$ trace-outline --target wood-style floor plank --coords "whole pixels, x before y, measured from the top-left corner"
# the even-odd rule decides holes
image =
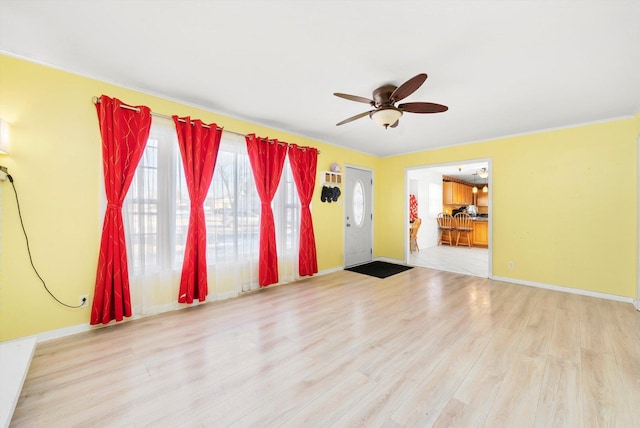
[[[345,270],[247,294],[235,299],[202,305],[103,328],[38,345],[11,423],[16,427],[53,427],[84,426],[117,427],[171,426],[296,427],[303,426],[378,427],[615,426],[634,426],[640,419],[640,314],[629,304],[523,286],[423,268],[415,268],[382,280]]]

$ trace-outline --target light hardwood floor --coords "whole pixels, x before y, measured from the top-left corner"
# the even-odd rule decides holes
[[[383,280],[343,271],[268,289],[231,300],[212,303],[105,328],[38,345],[11,426],[78,427],[198,426],[269,427],[435,426],[440,427],[635,427],[640,425],[640,314],[629,304],[493,281],[488,279],[418,267]]]

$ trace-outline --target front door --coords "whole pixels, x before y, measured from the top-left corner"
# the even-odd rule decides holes
[[[373,175],[372,171],[346,166],[345,171],[345,196],[344,200],[345,206],[345,267],[366,263],[372,261],[372,244],[373,240],[372,215],[373,204],[372,197]]]

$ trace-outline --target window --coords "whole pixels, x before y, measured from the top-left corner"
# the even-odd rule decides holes
[[[207,228],[207,260],[210,265],[219,262],[237,261],[239,257],[257,257],[259,249],[260,200],[255,187],[250,163],[246,151],[246,146],[243,140],[230,141],[223,136],[212,183],[204,205]],[[189,204],[188,197],[185,202]]]
[[[357,227],[361,227],[363,223],[364,217],[364,209],[365,205],[364,194],[364,189],[363,184],[361,180],[358,180],[355,182],[352,199],[354,218]]]
[[[131,282],[131,290],[134,312],[142,313],[159,312],[156,308],[175,303],[177,297],[189,222],[190,202],[174,125],[171,120],[154,117],[148,142],[126,198],[123,208]],[[212,298],[234,295],[242,291],[258,288],[257,279],[261,203],[257,193],[243,137],[223,132],[212,183],[204,205],[207,230],[207,255],[209,288]],[[299,236],[300,206],[293,177],[287,159],[278,190],[272,204],[276,226],[276,235],[281,283],[297,277],[297,257]]]
[[[177,137],[174,129],[164,126],[152,126],[145,150],[138,166],[123,206],[123,210],[130,274],[143,275],[147,272],[157,272],[163,267],[175,267],[177,262],[176,257],[184,252],[188,222],[189,204],[185,207],[178,203],[182,193],[188,198],[185,180],[180,180],[179,174],[183,174],[180,163]],[[181,242],[176,246],[176,241]]]

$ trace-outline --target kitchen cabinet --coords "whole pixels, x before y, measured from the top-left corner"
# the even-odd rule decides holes
[[[463,205],[469,205],[473,204],[473,196],[472,187],[463,184],[455,183],[458,193],[458,198],[456,203]]]
[[[455,183],[447,181],[443,181],[443,204],[446,205],[452,205],[454,204],[453,199],[454,201],[454,192],[453,188]]]
[[[473,195],[471,187],[463,184],[453,182],[449,182],[445,181],[443,184],[443,205],[471,205],[473,202]]]
[[[488,247],[488,222],[484,221],[473,221],[473,245],[479,247]]]

